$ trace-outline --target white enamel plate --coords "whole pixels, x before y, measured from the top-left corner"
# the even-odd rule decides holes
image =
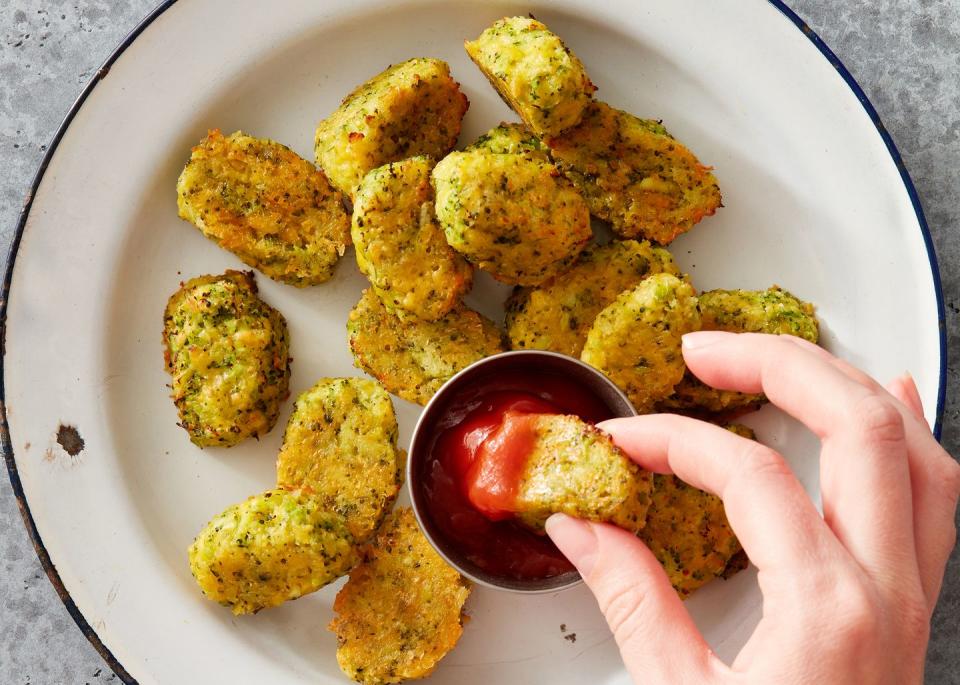
[[[295,602],[240,619],[201,597],[188,571],[185,549],[203,524],[219,510],[273,484],[275,457],[292,398],[271,435],[229,450],[195,448],[177,425],[162,362],[160,335],[165,300],[185,278],[243,266],[176,216],[175,180],[193,145],[212,127],[275,138],[311,160],[313,128],[356,85],[396,61],[419,55],[445,58],[470,99],[463,142],[512,116],[467,58],[461,44],[502,15],[533,13],[561,35],[583,60],[604,101],[642,116],[662,118],[670,131],[716,169],[726,206],[670,247],[698,288],[782,286],[818,305],[825,346],[883,380],[910,369],[933,422],[938,416],[943,362],[936,267],[911,185],[855,83],[784,7],[761,0],[489,2],[316,0],[197,0],[165,4],[118,53],[65,125],[35,188],[7,286],[4,374],[8,466],[42,559],[78,622],[126,680],[144,683],[333,683],[345,680],[336,666],[334,636],[326,630],[337,585]],[[627,683],[614,643],[587,591],[581,587],[558,595],[527,598],[476,588],[464,637],[431,678],[435,683]],[[346,343],[345,318],[364,285],[349,252],[331,283],[301,291],[257,276],[263,298],[284,313],[291,327],[294,396],[323,376],[356,375]],[[705,587],[686,603],[712,645],[729,660],[748,637],[760,614],[760,597],[753,571]],[[749,419],[763,441],[783,451],[812,495],[818,497],[816,440],[770,406]],[[505,290],[482,278],[469,302],[498,318]],[[61,426],[75,428],[85,445],[74,457],[56,439]],[[420,409],[397,399],[403,446]]]

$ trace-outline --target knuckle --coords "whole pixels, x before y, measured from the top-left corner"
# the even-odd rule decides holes
[[[925,600],[911,598],[904,600],[898,611],[898,619],[896,624],[902,633],[902,639],[912,644],[925,645],[929,639],[930,629],[930,614]]]
[[[958,531],[956,523],[954,519],[956,512],[956,503],[954,503],[953,516],[949,517],[943,524],[939,533],[933,537],[937,540],[937,547],[933,550],[943,559],[942,564],[945,565],[949,559],[953,550],[957,544]],[[941,566],[941,572],[944,566]]]
[[[956,507],[960,496],[960,464],[947,452],[941,446],[937,445],[918,456],[922,466],[920,485],[939,499],[944,506]]]
[[[874,603],[867,590],[859,583],[848,583],[839,591],[835,600],[835,614],[840,620],[840,633],[845,639],[860,643],[872,640],[876,637],[880,626],[879,618]]]
[[[894,405],[877,394],[869,394],[858,400],[851,410],[851,420],[855,426],[866,433],[872,440],[882,442],[898,442],[904,440],[904,427],[902,415]]]
[[[916,534],[918,539],[920,571],[925,575],[928,582],[935,578],[941,578],[947,571],[946,567],[957,544],[958,538],[958,529],[955,521],[956,513],[956,504],[954,503],[949,510],[943,509],[938,510],[931,509],[926,512],[926,519]],[[931,599],[934,603],[938,596],[934,595]]]
[[[787,355],[795,353],[796,346],[786,340],[780,335],[772,335],[757,333],[741,333],[737,338],[756,342],[758,351],[761,351],[760,362],[760,369],[761,377],[768,380],[782,378],[783,364],[782,359]]]
[[[937,476],[951,502],[955,505],[960,496],[960,464],[948,454],[944,452],[938,461]]]
[[[831,362],[833,366],[846,375],[850,379],[871,390],[880,390],[881,386],[874,379],[864,372],[846,361],[839,358],[834,358]]]
[[[642,612],[644,601],[644,594],[635,586],[625,583],[616,583],[608,592],[604,593],[600,602],[600,607],[606,619],[610,629],[620,645],[631,639],[638,628],[637,616]]]
[[[775,450],[756,442],[751,442],[742,446],[741,461],[742,468],[756,474],[779,476],[792,475],[790,468],[783,457]]]

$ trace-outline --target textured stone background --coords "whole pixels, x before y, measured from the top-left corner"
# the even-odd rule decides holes
[[[960,0],[787,0],[839,56],[866,91],[897,144],[918,188],[934,237],[943,275],[951,350],[956,350],[960,291],[960,109]],[[0,253],[6,253],[28,185],[62,117],[91,75],[127,32],[155,5],[154,0],[0,0]],[[79,685],[118,681],[73,623],[44,574],[28,540],[6,478],[0,475],[0,683],[7,685]],[[955,552],[948,573],[948,580],[936,614],[928,662],[927,683],[960,684],[960,554]],[[952,454],[960,454],[960,412],[957,369],[951,364],[943,441]]]

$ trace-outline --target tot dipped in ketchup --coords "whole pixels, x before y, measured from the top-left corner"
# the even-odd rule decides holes
[[[558,511],[596,520],[609,520],[636,531],[642,526],[649,500],[650,476],[631,463],[593,423],[612,417],[609,407],[576,381],[559,375],[514,373],[507,378],[486,379],[471,386],[447,405],[435,426],[435,438],[422,472],[427,512],[439,534],[465,558],[487,573],[519,580],[546,578],[570,571],[571,566],[543,533],[543,524],[550,514]]]
[[[493,522],[512,518],[516,512],[517,503],[529,458],[536,446],[537,435],[536,426],[537,418],[541,416],[558,415],[555,407],[534,397],[519,399],[519,395],[515,398],[505,397],[507,407],[499,417],[499,423],[492,432],[480,429],[486,436],[479,441],[475,450],[461,450],[458,455],[462,460],[461,483],[471,504]],[[472,436],[474,440],[480,436],[475,428]],[[526,413],[532,409],[534,413]]]

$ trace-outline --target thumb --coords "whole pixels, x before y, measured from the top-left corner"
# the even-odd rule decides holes
[[[547,533],[561,551],[577,568],[589,588],[593,592],[619,647],[625,664],[635,683],[708,683],[714,681],[723,664],[712,653],[655,557],[639,538],[613,525],[583,521],[563,514],[554,514],[546,523]]]

